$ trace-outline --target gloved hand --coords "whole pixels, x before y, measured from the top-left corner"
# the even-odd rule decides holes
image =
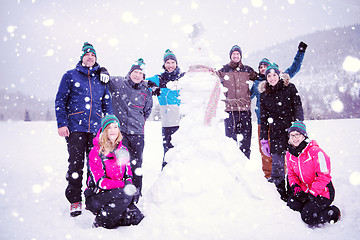
[[[296,194],[296,196],[301,202],[305,202],[304,203],[309,201],[313,202],[315,198],[315,196],[310,193],[305,193],[304,191],[300,191],[300,192]]]
[[[101,67],[100,70],[100,81],[106,84],[107,83],[109,82],[110,76],[110,75],[105,67]]]
[[[103,74],[101,72],[100,77],[100,81],[106,84],[107,83],[109,82],[109,77],[110,79],[109,75]]]
[[[291,186],[291,190],[292,190],[294,196],[298,196],[296,195],[298,194],[302,191],[301,187],[297,184],[295,184]]]
[[[271,156],[270,152],[270,148],[268,140],[261,139],[263,140],[260,140],[261,145],[261,149],[264,154],[269,157]]]
[[[160,88],[157,85],[157,84],[151,81],[147,81],[147,85],[149,89],[150,88],[152,92],[152,95],[155,96],[159,96],[161,92]]]
[[[305,52],[307,47],[307,44],[301,41],[298,46],[298,50],[302,52]]]

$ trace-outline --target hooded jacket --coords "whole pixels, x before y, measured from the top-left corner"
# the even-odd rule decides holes
[[[133,135],[144,135],[144,128],[146,119],[150,116],[153,104],[152,95],[150,91],[144,81],[136,84],[130,79],[129,74],[125,77],[110,77],[109,88],[111,93],[114,112],[115,116],[119,119],[120,123],[120,129],[122,133]]]
[[[93,147],[89,154],[88,169],[88,173],[87,186],[89,190],[96,194],[104,190],[119,188],[123,188],[125,184],[132,183],[132,173],[129,158],[118,159],[114,152],[120,150],[128,151],[126,147],[122,145],[122,142],[119,143],[115,151],[110,152],[108,155],[104,156],[100,151],[99,139],[101,132],[101,128],[97,134],[93,141]]]
[[[261,82],[266,81],[266,78],[264,74],[259,74],[259,78],[255,80],[253,85],[250,90],[251,94],[251,98],[252,100],[255,96],[257,98],[256,103],[255,112],[257,116],[257,121],[259,125],[260,123],[260,93],[258,87]],[[292,78],[298,73],[301,67],[303,59],[304,59],[305,52],[301,51],[298,50],[296,56],[295,54],[294,60],[291,66],[283,72],[289,74],[289,77]]]
[[[288,177],[290,185],[298,184],[304,192],[309,192],[315,196],[319,195],[330,199],[330,195],[329,190],[327,186],[331,180],[331,167],[330,158],[319,146],[315,140],[312,140],[297,157],[293,155],[288,151],[286,153],[286,160],[288,172]]]
[[[302,121],[304,120],[304,116],[301,99],[294,84],[283,81],[281,78],[275,86],[271,86],[265,81],[259,84],[260,100],[260,139],[268,140],[269,136],[269,126],[270,128],[270,149],[271,153],[281,155],[285,154],[288,141],[287,127],[288,129],[295,120]]]
[[[95,133],[99,130],[101,123],[101,119],[105,114],[113,114],[110,93],[106,85],[100,82],[99,73],[100,66],[96,63],[92,68],[83,67],[80,61],[76,67],[77,68],[67,71],[62,77],[56,97],[55,102],[55,108],[58,128],[66,126],[69,128],[70,132],[82,132]]]

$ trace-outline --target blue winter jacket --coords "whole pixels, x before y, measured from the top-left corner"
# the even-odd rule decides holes
[[[251,98],[252,100],[255,96],[257,98],[256,103],[255,112],[257,116],[257,123],[260,124],[260,93],[258,89],[259,83],[266,80],[265,76],[261,74],[259,74],[259,79],[255,80],[253,85],[250,91],[251,93]],[[290,78],[294,77],[299,71],[301,67],[305,52],[299,51],[297,51],[297,53],[291,66],[284,71],[285,73],[289,74]]]
[[[99,78],[99,70],[100,66],[96,63],[94,67],[91,68],[83,67],[80,61],[76,66],[76,68],[68,71],[62,77],[56,97],[55,102],[55,109],[58,128],[66,126],[68,127],[70,132],[78,132],[97,133],[101,125],[101,118],[107,114],[113,114],[111,102],[111,96],[107,86],[102,83]]]
[[[179,66],[172,72],[168,72],[164,67],[165,71],[160,75],[156,75],[146,79],[154,83],[161,88],[161,92],[159,96],[158,95],[158,99],[160,106],[160,113],[161,117],[162,127],[172,127],[179,126],[180,118],[180,109],[179,107],[181,102],[179,98],[180,92],[179,90],[172,90],[166,87],[166,84],[171,81],[176,81],[183,77],[185,73],[180,71]]]
[[[120,123],[120,128],[121,132],[131,135],[144,135],[144,128],[146,119],[150,116],[153,104],[152,95],[146,84],[143,81],[137,84],[132,81],[129,77],[129,74],[125,78],[120,76],[110,76],[109,88],[112,96],[112,100],[114,111],[115,116],[119,119]]]
[[[159,104],[163,106],[164,105],[180,105],[179,92],[179,90],[172,90],[166,87],[166,84],[170,81],[174,81],[178,80],[185,75],[183,74],[185,73],[180,73],[180,69],[178,67],[177,70],[179,71],[173,71],[174,75],[172,75],[166,71],[163,74],[154,76],[146,79],[147,80],[154,82],[158,86],[161,88],[161,92],[159,96],[158,97]],[[169,75],[169,77],[166,76]]]

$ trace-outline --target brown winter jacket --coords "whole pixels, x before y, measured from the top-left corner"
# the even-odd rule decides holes
[[[226,101],[225,99],[226,107],[225,111],[231,112],[232,111],[249,111],[250,109],[251,99],[249,85],[249,80],[256,80],[258,74],[250,67],[241,63],[237,64],[231,62],[223,67],[223,68],[216,72],[220,79],[224,87],[225,87],[229,90],[225,93],[226,97]]]

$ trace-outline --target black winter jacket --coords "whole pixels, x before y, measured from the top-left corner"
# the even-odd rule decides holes
[[[260,99],[260,123],[261,127],[260,134],[260,139],[266,139],[270,138],[270,149],[271,153],[281,155],[285,154],[288,141],[288,135],[287,130],[295,120],[304,121],[304,116],[301,99],[294,84],[290,83],[286,84],[281,80],[274,87],[270,86],[267,82],[263,82],[263,84],[259,85],[259,91],[261,92]],[[270,134],[269,131],[269,126],[270,128]]]

